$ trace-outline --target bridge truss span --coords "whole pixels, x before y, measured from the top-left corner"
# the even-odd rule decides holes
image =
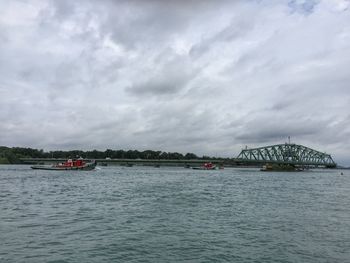
[[[285,143],[287,144],[282,144],[242,150],[236,159],[244,162],[267,163],[288,164],[292,165],[309,166],[316,166],[335,167],[336,164],[330,155],[301,145],[293,144]]]

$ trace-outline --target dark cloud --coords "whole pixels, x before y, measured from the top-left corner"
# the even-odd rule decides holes
[[[310,120],[297,120],[289,121],[283,118],[277,119],[272,120],[268,118],[263,118],[247,123],[244,127],[244,133],[236,135],[235,139],[244,143],[264,143],[269,142],[280,141],[287,138],[290,136],[294,138],[302,138],[313,135],[318,134],[320,129],[326,128],[326,123],[320,123]]]
[[[144,75],[140,76],[139,80],[135,80],[135,82],[132,86],[127,88],[126,91],[134,95],[138,96],[157,95],[161,95],[174,94],[179,92],[184,89],[187,83],[196,76],[197,70],[193,68],[191,64],[186,57],[175,57],[161,65],[160,67],[155,65],[153,69],[152,69]]]
[[[150,48],[167,43],[187,29],[191,22],[193,15],[193,9],[198,12],[205,11],[208,6],[214,6],[214,1],[139,1],[105,1],[105,6],[99,10],[104,13],[101,31],[103,34],[110,35],[113,41],[122,45],[127,49],[140,49],[144,47]]]

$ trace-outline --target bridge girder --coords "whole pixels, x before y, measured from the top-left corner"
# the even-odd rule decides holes
[[[285,143],[287,144],[280,144],[256,148],[242,150],[240,154],[238,155],[237,160],[244,162],[267,163],[288,164],[292,165],[313,166],[320,166],[335,167],[336,164],[330,155],[304,146],[303,145],[291,144]]]

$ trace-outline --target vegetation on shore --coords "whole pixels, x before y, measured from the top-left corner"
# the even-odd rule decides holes
[[[183,154],[176,152],[167,152],[148,150],[143,151],[133,150],[114,150],[108,149],[104,151],[100,151],[96,150],[88,151],[75,150],[67,151],[52,151],[46,152],[40,148],[40,150],[36,149],[19,147],[11,147],[0,146],[0,164],[21,164],[20,158],[56,158],[63,159],[79,157],[90,159],[103,159],[107,158],[116,159],[148,159],[159,160],[170,159],[174,160],[211,159],[215,159],[212,157],[206,156],[199,157],[193,153],[189,153]],[[214,158],[219,160],[220,158]]]

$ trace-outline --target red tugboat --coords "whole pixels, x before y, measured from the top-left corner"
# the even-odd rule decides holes
[[[202,166],[198,167],[192,167],[192,169],[201,170],[214,170],[223,169],[223,167],[220,167],[210,162],[206,162],[208,163],[204,163]]]
[[[76,160],[68,159],[66,162],[52,165],[39,165],[31,166],[32,169],[49,170],[61,170],[59,171],[66,170],[93,170],[96,166],[96,161],[90,162],[86,162],[82,159],[80,158]]]

